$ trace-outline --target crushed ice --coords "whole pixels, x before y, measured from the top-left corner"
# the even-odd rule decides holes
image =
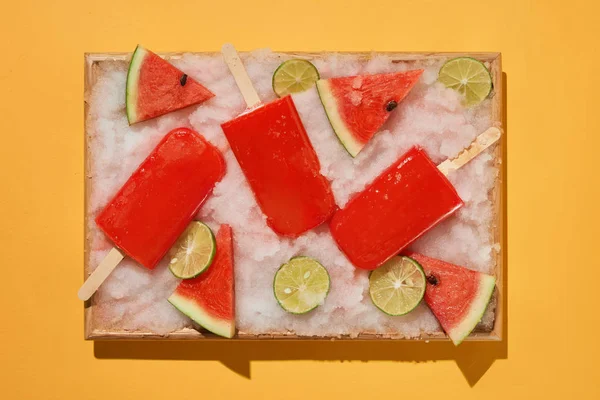
[[[224,153],[228,171],[197,216],[214,229],[224,222],[234,229],[237,326],[243,332],[256,333],[276,331],[310,335],[356,335],[360,332],[381,333],[395,332],[405,336],[416,336],[423,332],[440,331],[438,323],[424,304],[404,317],[389,317],[377,310],[368,298],[368,272],[355,269],[337,248],[325,224],[294,240],[279,237],[268,228],[219,125],[244,111],[244,101],[220,56],[187,55],[174,62],[190,76],[205,84],[217,96],[204,104],[129,127],[124,113],[126,70],[125,63],[107,63],[101,68],[100,77],[89,97],[88,132],[92,150],[92,188],[88,211],[90,218],[91,267],[96,266],[111,246],[93,224],[93,218],[168,130],[181,126],[189,126],[201,133]],[[413,145],[420,144],[436,163],[455,155],[491,124],[491,106],[488,100],[472,111],[462,108],[459,94],[436,83],[437,72],[444,60],[394,63],[387,57],[378,54],[368,61],[353,56],[332,54],[314,61],[323,78],[424,68],[422,79],[392,115],[382,131],[375,136],[355,160],[348,156],[331,129],[315,89],[294,96],[296,105],[320,160],[322,172],[330,180],[338,205],[342,206],[382,171]],[[490,235],[493,213],[488,193],[492,188],[498,172],[490,155],[483,155],[449,177],[466,203],[457,215],[442,223],[414,244],[413,250],[485,272],[492,272],[494,267],[492,255],[499,248]],[[191,321],[172,307],[166,300],[179,282],[168,271],[166,259],[151,272],[127,258],[102,286],[96,298],[95,325],[108,329],[142,330],[163,334],[191,325]],[[280,265],[297,255],[312,256],[328,269],[332,281],[331,290],[324,304],[308,315],[296,316],[284,312],[273,297],[272,284],[274,274]],[[287,56],[261,50],[242,56],[261,99],[266,102],[275,99],[271,86],[272,73]],[[355,80],[353,85],[359,88],[362,82]]]

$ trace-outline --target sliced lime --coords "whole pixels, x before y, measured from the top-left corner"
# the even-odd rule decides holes
[[[392,258],[380,267],[372,272],[369,279],[369,290],[372,301],[378,308],[388,315],[397,316],[406,314],[413,310],[421,301],[424,295],[426,286],[426,279],[422,268],[416,261],[408,257],[400,256]]]
[[[303,314],[312,310],[323,303],[329,291],[330,285],[330,280],[328,272],[320,263],[313,259],[308,257],[296,257],[280,267],[275,276],[273,286],[275,297],[283,309],[291,313],[298,314]]]
[[[313,86],[320,77],[318,72],[315,66],[307,60],[299,59],[292,59],[284,62],[277,68],[273,75],[272,82],[272,88],[279,98],[289,94],[301,92],[306,90]]]
[[[170,261],[169,266],[170,271],[177,277],[183,279],[189,279],[195,277],[207,269],[212,262],[215,254],[216,247],[214,235],[208,226],[198,221],[192,221],[169,252]]]
[[[465,96],[465,105],[470,106],[478,104],[486,98],[490,93],[492,89],[492,79],[490,73],[483,63],[475,59],[468,57],[460,57],[449,60],[440,68],[438,80],[447,87],[456,90]]]

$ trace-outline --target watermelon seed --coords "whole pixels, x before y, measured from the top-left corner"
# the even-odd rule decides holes
[[[186,84],[187,80],[187,74],[182,74],[184,75],[180,78],[180,82],[181,86],[184,86]]]
[[[396,101],[392,100],[388,103],[387,102],[386,109],[389,113],[390,112],[396,108],[398,104]]]
[[[428,275],[426,279],[431,285],[435,286],[439,283],[438,282],[437,278],[433,275]]]

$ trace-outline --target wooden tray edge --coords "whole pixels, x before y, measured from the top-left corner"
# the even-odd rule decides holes
[[[503,106],[504,92],[501,59],[501,52],[446,52],[442,53],[432,52],[415,53],[403,52],[334,52],[340,55],[363,56],[368,59],[374,54],[383,54],[393,58],[398,57],[398,62],[434,58],[468,56],[490,63],[490,69],[494,86],[494,95],[492,99],[492,122],[503,131],[503,136],[494,150],[495,158],[500,164],[499,175],[491,194],[495,198],[496,224],[493,234],[495,244],[500,242],[500,252],[495,252],[496,266],[496,293],[497,297],[493,330],[489,332],[473,332],[465,341],[500,341],[504,339],[505,325],[505,286],[503,281],[505,264],[505,198],[505,183],[506,165],[505,161],[506,137]],[[127,331],[109,331],[97,329],[93,326],[93,306],[94,297],[84,304],[84,340],[234,340],[238,341],[257,340],[319,340],[323,341],[340,340],[374,340],[449,341],[448,337],[442,333],[436,334],[422,334],[416,338],[408,338],[401,335],[363,333],[356,337],[344,336],[339,337],[325,336],[312,337],[278,333],[257,335],[240,332],[232,339],[224,339],[214,334],[187,328],[164,335],[160,335],[149,332]],[[91,160],[89,149],[89,136],[87,131],[88,97],[96,78],[97,62],[109,60],[127,60],[131,53],[84,53],[84,169],[85,189],[84,212],[85,234],[84,257],[84,279],[86,279],[90,252],[87,212],[90,190],[88,183]],[[308,58],[321,54],[313,52],[277,52],[291,56]],[[163,57],[175,59],[182,57],[184,53],[159,53]],[[213,55],[218,53],[212,52],[193,52],[199,55]]]

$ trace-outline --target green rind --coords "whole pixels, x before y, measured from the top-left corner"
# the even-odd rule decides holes
[[[217,335],[227,338],[232,338],[235,334],[235,321],[230,321],[213,317],[192,301],[187,298],[176,293],[173,293],[168,299],[169,302],[181,312],[209,331]]]
[[[277,92],[275,84],[275,78],[277,74],[278,71],[289,61],[296,60],[297,62],[297,59],[293,59],[291,60],[287,60],[280,64],[274,72],[272,78],[272,89],[275,94],[280,98],[284,96]],[[312,63],[307,60],[302,60],[300,61],[305,61],[311,65],[314,69],[316,73],[317,77],[317,82],[320,78],[320,75],[317,68]]]
[[[130,125],[137,122],[137,109],[138,87],[140,69],[147,52],[142,46],[138,45],[133,53],[128,70],[126,86],[126,111],[128,122]]]
[[[288,262],[281,265],[277,271],[274,277],[272,285],[273,294],[277,302],[282,309],[291,314],[298,315],[302,315],[307,313],[317,308],[320,305],[318,304],[311,308],[303,312],[295,312],[287,309],[279,300],[275,291],[275,284],[278,274],[283,267],[291,261],[295,259],[309,258],[318,263],[325,271],[328,277],[328,282],[329,284],[324,298],[326,299],[330,291],[331,287],[331,279],[328,271],[322,264],[315,260],[310,257],[304,256],[296,256],[291,258]]]
[[[479,289],[476,298],[472,301],[470,309],[465,317],[457,326],[446,332],[455,345],[458,346],[473,330],[481,320],[484,314],[488,304],[494,291],[496,278],[490,275],[481,274],[481,279],[479,285]]]
[[[482,101],[489,97],[489,96],[493,89],[493,79],[490,70],[486,67],[484,63],[472,57],[465,56],[463,57],[457,57],[449,60],[444,63],[438,72],[442,72],[445,66],[451,62],[461,59],[469,59],[474,61],[482,65],[483,67],[488,73],[490,80],[490,89],[486,95],[479,103],[475,103],[468,105],[469,107],[474,106],[478,104]]]
[[[213,246],[212,250],[211,255],[208,261],[205,265],[204,268],[194,275],[187,277],[183,277],[178,275],[171,269],[171,265],[169,263],[169,269],[172,274],[177,278],[186,280],[188,279],[192,279],[198,276],[207,270],[210,266],[214,260],[216,253],[216,239],[211,229],[205,224],[199,221],[193,221],[201,224],[206,227],[210,234],[212,240]]]
[[[389,316],[401,316],[406,315],[413,311],[423,300],[425,292],[425,289],[424,289],[420,299],[415,305],[415,306],[406,312],[401,314],[392,314],[387,312],[377,305],[374,300],[370,290],[369,291],[369,295],[373,304],[377,308],[385,314]],[[421,272],[423,276],[424,280],[425,278],[425,274],[423,269],[421,265],[415,260],[409,257],[405,257],[407,258],[413,262]],[[373,269],[369,274],[369,283],[372,274],[374,271]],[[400,257],[404,257],[406,256],[402,256]]]
[[[316,83],[317,90],[321,101],[329,121],[338,139],[347,151],[352,157],[356,157],[365,145],[354,139],[353,135],[344,123],[339,113],[337,102],[333,94],[328,80],[318,80]]]

